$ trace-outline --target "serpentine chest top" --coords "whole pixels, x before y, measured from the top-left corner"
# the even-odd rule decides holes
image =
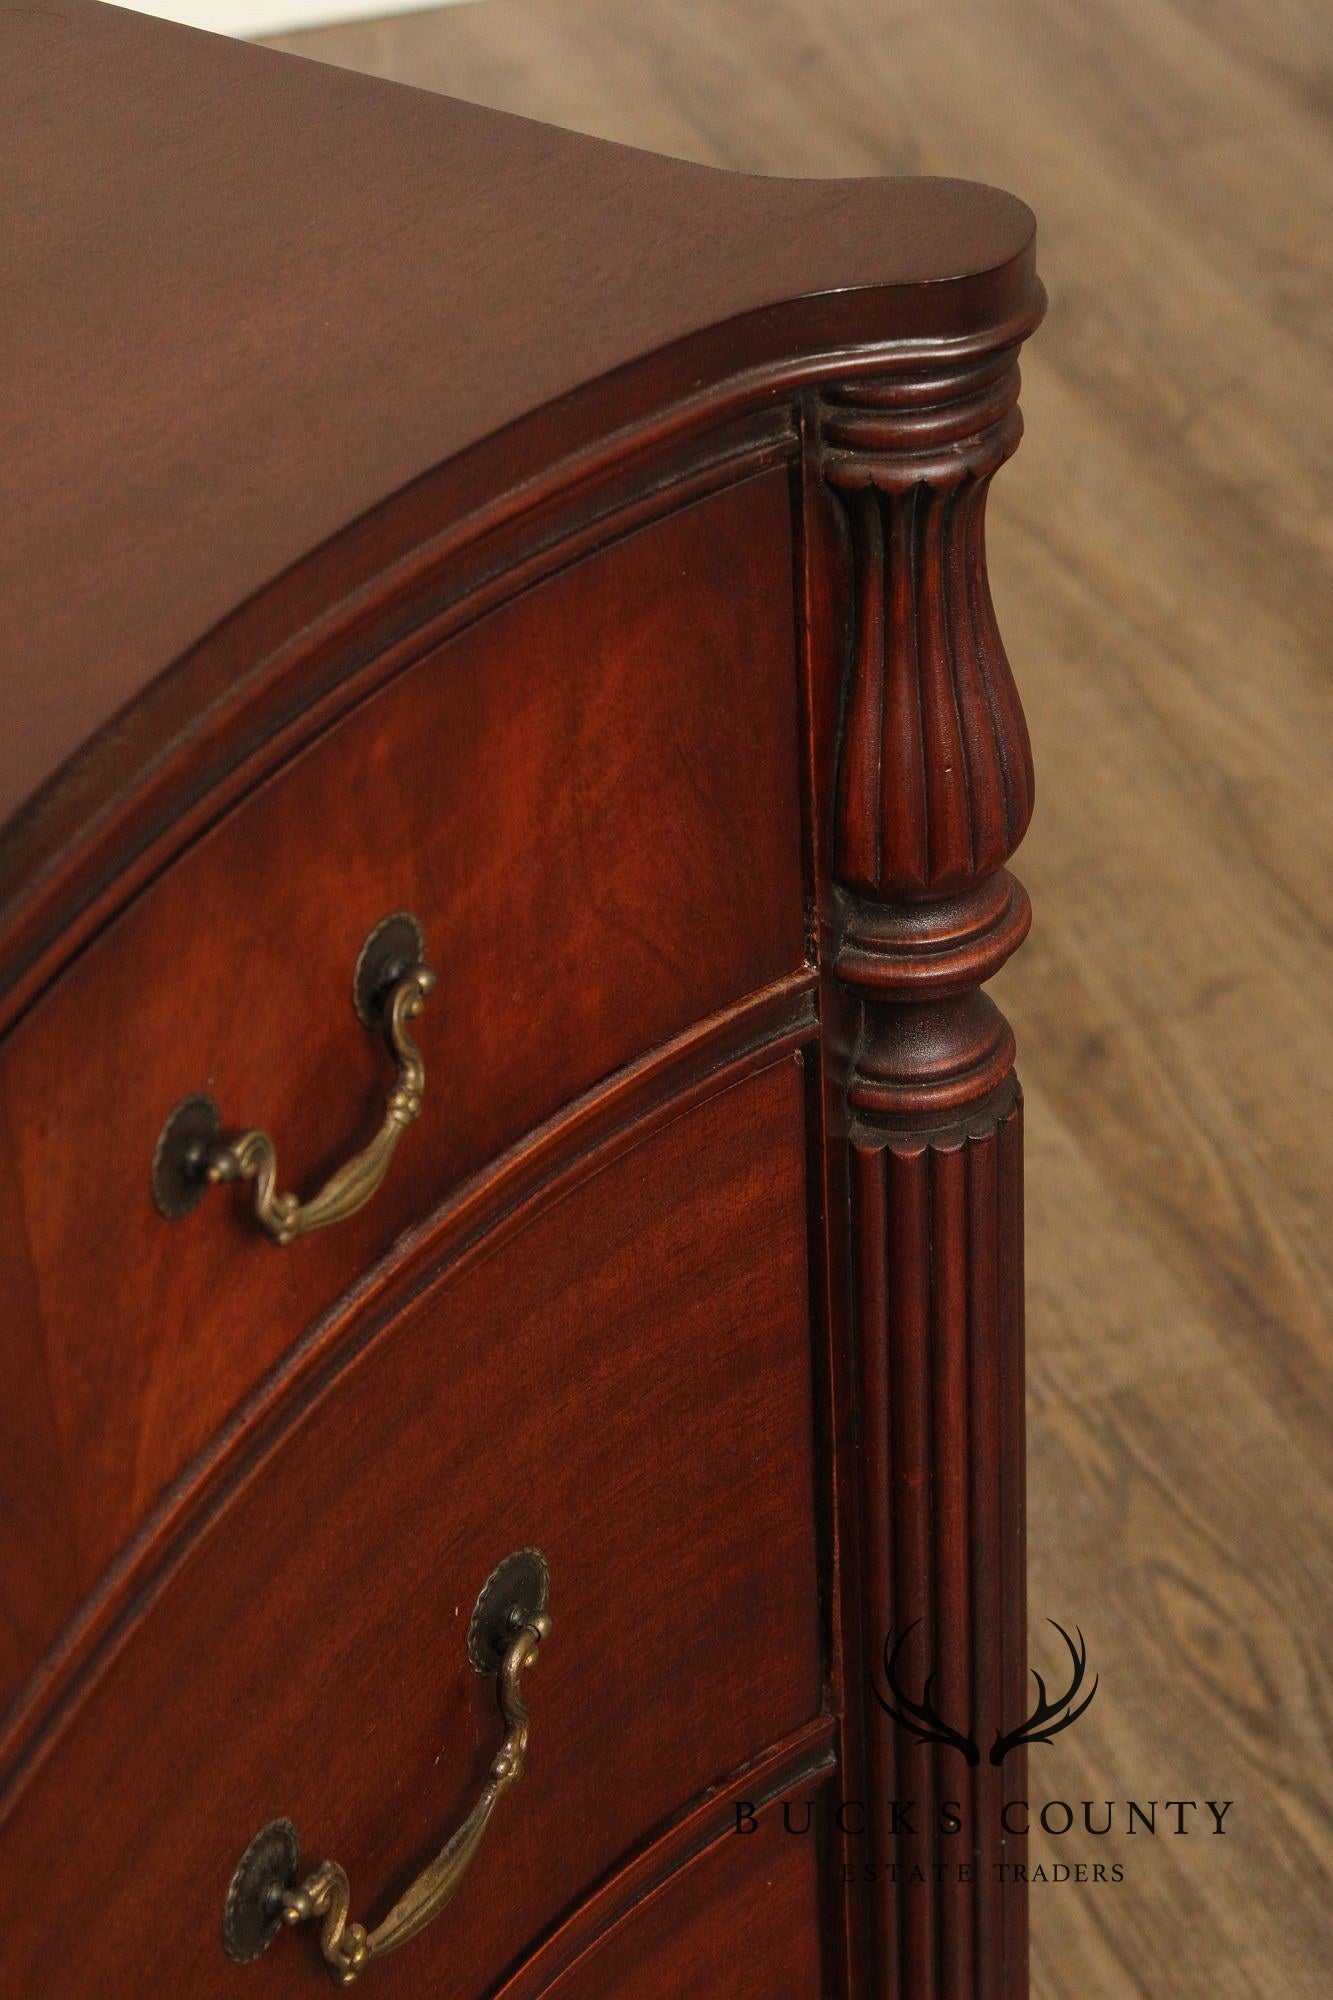
[[[982,523],[989,480],[1019,440],[1017,349],[1041,313],[1029,212],[1009,196],[957,181],[766,182],[661,159],[76,0],[5,13],[0,118],[13,210],[5,279],[0,795],[0,1575],[0,1931],[6,1991],[21,2000],[258,2000],[366,1980],[379,1995],[1015,1999],[1027,1990],[1025,1901],[999,1826],[997,1744],[1025,1710],[1020,1107],[1010,1031],[981,986],[1025,936],[1028,902],[1007,868],[1033,803],[1027,734],[987,592]]]

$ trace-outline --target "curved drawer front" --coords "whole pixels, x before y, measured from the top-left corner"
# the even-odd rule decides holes
[[[140,1602],[131,1627],[32,1772],[0,1837],[0,1895],[15,1992],[37,1996],[58,1963],[60,2000],[133,1992],[190,1993],[192,2000],[327,1991],[309,1934],[281,1935],[257,1965],[230,1964],[219,1939],[224,1891],[238,1855],[261,1825],[289,1816],[311,1863],[330,1855],[348,1869],[355,1916],[377,1922],[472,1802],[497,1744],[495,1687],[466,1664],[468,1620],[482,1580],[508,1552],[535,1544],[550,1563],[553,1630],[525,1687],[533,1714],[529,1768],[494,1822],[455,1903],[399,1953],[365,1972],[379,1994],[487,1991],[547,1929],[688,1804],[819,1715],[822,1693],[806,1234],[802,1057],[787,1056],[758,1069],[595,1168],[576,1168],[376,1326],[353,1327],[322,1384],[269,1424],[260,1453]]]
[[[550,2000],[736,2000],[737,1995],[765,1996],[765,2000],[820,2000],[825,1992],[821,1954],[821,1890],[816,1842],[807,1838],[788,1839],[775,1854],[772,1845],[724,1835],[715,1847],[645,1901],[546,1989]]]
[[[398,676],[242,802],[137,899],[16,1028],[0,1056],[0,1222],[18,1308],[6,1360],[21,1389],[5,1412],[22,1439],[26,1489],[7,1514],[19,1531],[5,1557],[14,1655],[0,1659],[0,1696],[24,1674],[159,1495],[301,1331],[407,1228],[541,1120],[641,1053],[803,963],[804,933],[788,488],[783,470],[763,472],[672,512],[538,584]],[[277,1250],[256,1226],[245,1188],[212,1189],[184,1220],[165,1222],[150,1198],[150,1164],[166,1114],[190,1092],[211,1095],[229,1132],[261,1126],[276,1142],[279,1184],[307,1195],[375,1132],[393,1073],[381,1039],[358,1022],[351,1001],[353,965],[372,926],[400,909],[418,917],[438,983],[414,1026],[428,1076],[423,1107],[372,1200],[352,1218]]]

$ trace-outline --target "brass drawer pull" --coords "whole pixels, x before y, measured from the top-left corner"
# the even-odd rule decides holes
[[[347,1872],[337,1863],[323,1860],[298,1885],[299,1845],[290,1821],[272,1821],[250,1842],[232,1878],[224,1907],[223,1943],[229,1957],[241,1963],[261,1955],[280,1927],[318,1920],[320,1949],[334,1984],[350,1986],[372,1962],[399,1948],[425,1928],[453,1899],[479,1847],[497,1802],[524,1775],[529,1739],[529,1715],[521,1684],[552,1627],[545,1605],[548,1579],[545,1562],[536,1550],[527,1549],[510,1556],[492,1575],[478,1599],[469,1635],[469,1655],[478,1671],[496,1671],[504,1736],[475,1805],[438,1854],[374,1931],[349,1920],[350,1893]]]
[[[174,1220],[189,1212],[209,1185],[232,1181],[254,1182],[254,1217],[279,1246],[357,1212],[379,1188],[401,1136],[421,1111],[425,1080],[424,1063],[408,1029],[435,984],[435,972],[425,963],[424,942],[416,920],[401,913],[378,924],[359,956],[352,992],[358,1015],[367,1026],[380,1026],[398,1069],[379,1130],[368,1146],[338,1169],[309,1201],[278,1191],[275,1143],[266,1132],[254,1128],[224,1139],[217,1107],[208,1097],[190,1096],[176,1106],[160,1135],[153,1162],[153,1193],[161,1213]]]

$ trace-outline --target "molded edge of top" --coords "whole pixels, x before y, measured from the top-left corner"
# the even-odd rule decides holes
[[[409,553],[428,518],[434,535],[524,504],[534,481],[587,476],[587,460],[707,423],[803,381],[1017,341],[1041,315],[1030,211],[1013,197],[977,184],[939,179],[781,180],[671,160],[82,0],[6,12],[15,59],[0,67],[0,123],[19,167],[22,223],[9,277],[24,305],[4,367],[24,406],[1,476],[15,529],[0,563],[0,626],[17,650],[7,672],[16,723],[0,750],[0,853],[0,988],[16,981],[80,902],[75,878],[104,885],[133,852],[133,797],[262,675],[282,618],[327,608]]]

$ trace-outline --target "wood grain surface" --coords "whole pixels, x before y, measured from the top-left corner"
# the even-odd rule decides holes
[[[1033,1799],[1234,1798],[1226,1837],[1047,1837],[1031,1859],[1122,1863],[1121,1884],[1038,1884],[1032,1895],[1034,1992],[1042,1999],[1304,2000],[1325,1990],[1330,1715],[1327,1538],[1329,1153],[1327,664],[1333,403],[1327,390],[1333,146],[1325,114],[1329,27],[1314,0],[1261,9],[1254,0],[954,0],[929,8],[869,0],[708,0],[685,11],[665,0],[489,0],[481,4],[284,38],[285,48],[701,161],[778,174],[948,173],[1011,186],[1038,211],[1052,313],[1025,363],[1023,474],[996,487],[990,534],[993,591],[1031,725],[1042,791],[1021,867],[1039,917],[1030,945],[994,989],[1016,1027],[1028,1104],[1031,1603],[1034,1663],[1059,1671],[1045,1617],[1081,1623],[1102,1685],[1086,1718],[1032,1761]]]
[[[720,2000],[735,1993],[735,1963],[720,1963],[715,1942],[720,1933],[732,1939],[750,1992],[781,1994],[784,2000],[815,2000],[821,1991],[818,1864],[812,1841],[790,1840],[778,1854],[724,1837],[717,1852],[703,1856],[690,1874],[674,1878],[636,1910],[621,1929],[609,1931],[579,1962],[547,1989],[549,2000],[660,2000],[667,1994],[691,1995],[694,2000]]]
[[[812,329],[846,343],[865,338],[862,290],[875,291],[873,336],[962,333],[995,320],[999,275],[1012,260],[1016,307],[1030,290],[1031,214],[1007,193],[921,179],[898,189],[810,180],[791,189],[621,149],[348,74],[316,70],[95,0],[9,7],[0,21],[0,170],[17,190],[18,223],[5,240],[5,287],[26,309],[0,320],[0,378],[20,387],[0,466],[0,623],[6,634],[5,706],[23,725],[0,729],[0,820],[22,804],[84,741],[249,597],[389,495],[529,416],[643,355],[754,315],[756,344],[724,338],[722,358],[687,357],[684,379],[695,389],[756,362],[766,334],[788,360]],[[553,466],[550,428],[532,460],[505,445],[511,479]]]
[[[553,576],[429,654],[248,798],[110,927],[7,1043],[0,1106],[0,1235],[28,1252],[15,1296],[33,1298],[16,1323],[38,1347],[0,1421],[0,1553],[9,1591],[0,1693],[12,1697],[86,1591],[221,1422],[338,1294],[412,1225],[541,1122],[646,1051],[804,963],[787,477],[777,469],[667,515]],[[422,1116],[378,1201],[289,1260],[245,1219],[245,1202],[218,1195],[169,1228],[151,1202],[148,1167],[163,1119],[184,1096],[208,1090],[233,1128],[255,1122],[274,1134],[283,1182],[313,1186],[375,1128],[387,1084],[384,1051],[354,1020],[348,982],[362,939],[393,909],[414,911],[441,979],[441,1003],[418,1024],[428,1086]],[[522,1045],[499,1035],[498,992],[521,1006]],[[671,586],[681,571],[718,581],[687,603]],[[82,1148],[102,1162],[97,1177],[59,1171]],[[549,913],[583,885],[554,938]],[[744,910],[715,917],[739,882]]]
[[[467,1663],[467,1625],[480,1584],[506,1553],[537,1543],[550,1564],[553,1631],[532,1691],[532,1773],[481,1848],[448,1924],[437,1924],[374,1973],[383,1998],[493,1992],[555,1919],[629,1862],[629,1895],[599,1899],[608,1928],[646,1889],[635,1860],[653,1836],[680,1862],[671,1822],[708,1806],[697,1844],[725,1835],[718,1872],[735,1881],[730,1776],[763,1783],[753,1765],[779,1744],[807,1790],[824,1690],[818,1581],[803,1061],[789,1054],[660,1127],[600,1172],[557,1180],[477,1250],[429,1276],[403,1311],[368,1311],[308,1394],[297,1398],[132,1608],[113,1658],[3,1825],[0,1895],[14,2000],[186,1991],[197,1999],[313,1994],[323,1983],[306,1936],[277,1949],[245,1981],[218,1947],[218,1919],[230,1864],[274,1814],[289,1814],[309,1844],[346,1866],[361,1910],[389,1907],[473,1802],[496,1748],[495,1691]],[[771,1899],[807,1967],[820,1951],[807,1868],[792,1856]],[[683,1897],[696,1959],[713,1921],[711,1896]],[[746,1895],[777,1874],[772,1843],[755,1842],[764,1859]],[[84,1931],[88,1881],[100,1883],[96,1923]],[[816,1995],[814,1977],[792,1974],[791,1997]],[[560,1993],[609,1990],[576,1976]],[[157,1894],[153,1922],[144,1924],[145,1884]],[[626,1967],[660,1947],[632,1942]]]

